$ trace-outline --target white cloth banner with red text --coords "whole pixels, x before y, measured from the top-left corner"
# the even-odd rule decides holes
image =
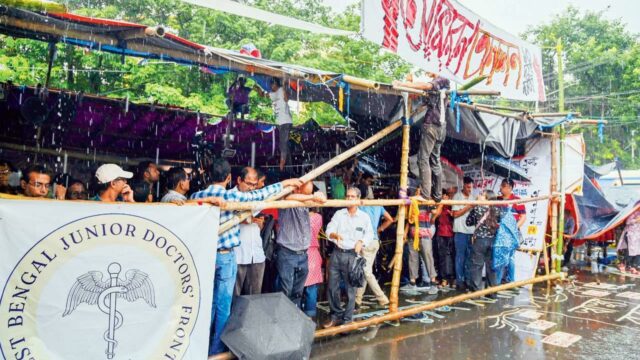
[[[512,99],[531,101],[544,101],[545,97],[540,48],[522,40],[511,34],[496,27],[454,0],[363,0],[361,24],[361,31],[365,38],[393,52],[420,69],[436,73],[459,84],[464,84],[480,76],[487,76],[486,80],[476,85],[473,89],[485,89],[501,91],[501,96]]]

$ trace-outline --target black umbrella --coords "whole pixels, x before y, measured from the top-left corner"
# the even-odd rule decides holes
[[[222,335],[222,340],[239,359],[289,359],[294,360],[309,359],[316,325],[282,293],[266,294],[242,296],[235,298],[231,315]]]
[[[514,180],[530,182],[531,181],[525,170],[515,163],[507,159],[500,157],[491,155],[487,155],[485,159],[485,169],[499,176],[506,178],[510,178]]]

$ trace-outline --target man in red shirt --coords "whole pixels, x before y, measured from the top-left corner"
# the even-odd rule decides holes
[[[502,196],[498,197],[499,200],[516,200],[521,198],[513,194],[513,189],[515,184],[513,180],[509,178],[502,180],[500,191]],[[519,230],[526,221],[526,206],[522,203],[517,204],[507,205],[508,211],[512,213],[515,218],[517,222]],[[509,263],[508,267],[505,282],[511,282],[515,280],[515,267],[514,258],[512,258]],[[500,279],[497,280],[500,282]]]

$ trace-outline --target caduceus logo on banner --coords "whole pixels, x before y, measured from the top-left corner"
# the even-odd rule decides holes
[[[149,306],[156,308],[153,284],[146,273],[136,269],[127,270],[125,280],[118,277],[121,271],[121,265],[115,262],[108,265],[109,280],[103,281],[103,273],[99,271],[91,271],[77,278],[68,295],[63,317],[70,315],[82,302],[91,305],[97,305],[99,310],[108,315],[108,327],[103,336],[107,344],[106,354],[108,359],[112,359],[115,355],[115,349],[118,343],[115,339],[115,331],[123,325],[123,315],[117,309],[117,300],[122,299],[132,302],[138,299],[143,299]]]

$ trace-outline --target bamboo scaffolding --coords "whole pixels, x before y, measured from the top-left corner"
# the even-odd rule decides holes
[[[278,209],[308,207],[338,207],[361,206],[391,206],[410,205],[411,199],[371,199],[373,200],[362,199],[358,200],[328,200],[324,203],[308,202],[303,202],[292,200],[264,201],[246,202],[228,202],[221,206],[221,210],[236,211],[256,211],[266,209]],[[438,204],[449,205],[453,205],[498,206],[532,202],[546,200],[561,196],[558,194],[554,194],[535,197],[530,197],[513,200],[443,200]],[[432,200],[418,201],[420,205],[435,206],[436,202]]]
[[[400,205],[397,217],[396,230],[396,241],[395,256],[397,260],[394,265],[389,300],[389,311],[394,312],[398,311],[399,298],[398,297],[401,271],[402,271],[402,254],[403,250],[406,209],[406,205]],[[400,197],[407,197],[408,171],[408,166],[410,131],[410,126],[408,122],[403,125],[402,134],[402,144],[400,170]],[[410,111],[410,103],[406,97],[405,107],[407,115]]]
[[[365,320],[357,321],[348,324],[325,329],[318,330],[314,333],[316,339],[339,334],[379,324],[388,321],[393,321],[425,311],[432,310],[444,306],[448,306],[468,300],[480,297],[501,291],[511,289],[541,282],[566,278],[566,273],[555,273],[534,278],[505,284],[480,290],[475,292],[463,294],[426,304],[418,305],[395,312],[390,312],[384,315],[373,317]],[[234,359],[235,357],[232,353],[228,352],[209,357],[208,360],[213,360]]]
[[[402,125],[401,121],[399,120],[394,122],[364,141],[331,159],[300,178],[301,181],[306,182],[313,180],[320,175],[336,166],[355,155],[359,152],[374,144],[378,141],[394,131]],[[235,216],[231,219],[220,226],[219,234],[221,234],[250,217],[252,212],[247,212]],[[294,189],[292,186],[284,189],[278,194],[277,194],[266,201],[273,201],[286,196],[291,193]]]

